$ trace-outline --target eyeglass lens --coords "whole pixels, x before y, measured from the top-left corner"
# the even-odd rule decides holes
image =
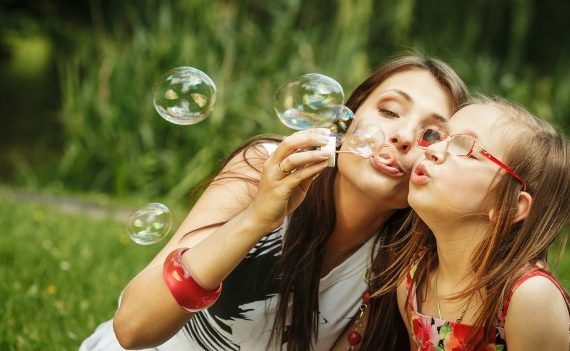
[[[470,136],[464,135],[455,135],[450,137],[448,149],[448,153],[458,156],[466,156],[470,153],[475,142],[475,139]]]

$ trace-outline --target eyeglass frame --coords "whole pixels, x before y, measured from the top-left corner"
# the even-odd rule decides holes
[[[446,142],[446,153],[449,148],[449,143],[452,138],[458,136],[465,136],[471,138],[473,142],[467,154],[463,155],[455,155],[457,156],[468,157],[472,155],[476,146],[479,152],[485,157],[497,165],[504,170],[510,175],[512,176],[523,185],[522,191],[526,192],[527,186],[526,180],[510,167],[508,166],[479,145],[478,140],[474,136],[467,134],[460,134],[462,133],[448,135],[444,138],[437,141],[425,147],[420,144],[420,140],[426,140],[421,137],[428,131],[438,131],[434,129],[428,128],[419,131],[416,143],[419,148],[426,149],[430,146],[440,142]],[[442,136],[447,133],[441,132]]]

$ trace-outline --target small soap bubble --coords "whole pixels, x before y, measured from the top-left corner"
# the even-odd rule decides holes
[[[343,144],[349,148],[350,152],[354,153],[364,158],[377,157],[383,162],[387,164],[392,162],[395,158],[395,153],[396,151],[393,145],[386,143],[385,135],[379,125],[371,124],[364,124],[355,128],[352,133],[345,134],[342,140]]]
[[[298,79],[286,83],[279,87],[274,96],[274,108],[279,118],[284,125],[292,129],[301,130],[320,127],[328,128],[337,135],[344,133],[355,114],[350,109],[343,105],[344,97],[344,93],[341,85],[333,79],[327,76],[315,73],[304,75]]]
[[[352,133],[344,135],[343,144],[347,146],[353,152],[362,157],[371,157],[378,146],[384,143],[385,139],[384,133],[380,127],[372,124],[358,126]]]
[[[170,71],[155,85],[154,92],[154,106],[159,115],[169,122],[180,125],[190,125],[195,124],[205,119],[212,112],[216,99],[216,86],[209,76],[197,69],[192,67],[179,67]]]
[[[156,243],[163,239],[169,232],[172,225],[172,216],[168,207],[159,203],[150,203],[136,211],[130,215],[128,225],[128,232],[131,239],[134,242],[141,245],[148,245]]]

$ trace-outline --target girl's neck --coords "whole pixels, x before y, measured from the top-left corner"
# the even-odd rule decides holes
[[[472,256],[474,251],[483,238],[488,228],[488,225],[483,225],[480,218],[475,218],[459,221],[437,221],[437,224],[428,224],[436,239],[438,258],[438,272],[441,285],[447,293],[451,293],[458,292],[451,290],[464,289],[469,282],[469,278],[472,273]]]

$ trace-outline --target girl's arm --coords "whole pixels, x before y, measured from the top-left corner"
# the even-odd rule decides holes
[[[418,347],[414,338],[413,337],[411,326],[409,325],[409,321],[408,316],[406,312],[407,289],[406,288],[406,279],[403,279],[398,286],[397,293],[397,299],[399,311],[402,319],[406,327],[408,334],[410,347],[410,351],[417,351]]]
[[[508,351],[529,351],[533,350],[552,351],[569,350],[569,330],[570,316],[564,299],[558,288],[547,278],[540,276],[535,276],[524,281],[514,292],[508,308],[505,324],[505,333]]]
[[[295,152],[303,149],[325,145],[328,139],[322,136],[322,130],[310,130],[295,133],[284,140],[271,156],[258,149],[249,149],[245,156],[259,168],[264,168],[261,175],[247,165],[241,153],[229,162],[225,169],[239,176],[258,179],[259,183],[255,184],[239,179],[227,179],[210,185],[195,205],[171,240],[151,262],[125,288],[119,308],[114,318],[113,326],[118,340],[124,348],[141,348],[159,345],[174,335],[193,316],[178,305],[163,281],[162,274],[163,262],[169,253],[178,247],[192,247],[182,255],[182,263],[190,269],[204,288],[212,289],[225,279],[263,236],[280,225],[285,217],[300,204],[313,178],[327,166],[326,158],[318,151]],[[224,221],[228,222],[222,225],[197,231],[188,236],[184,234],[205,226]],[[286,175],[278,168],[279,161],[285,169],[298,169],[294,173]]]

